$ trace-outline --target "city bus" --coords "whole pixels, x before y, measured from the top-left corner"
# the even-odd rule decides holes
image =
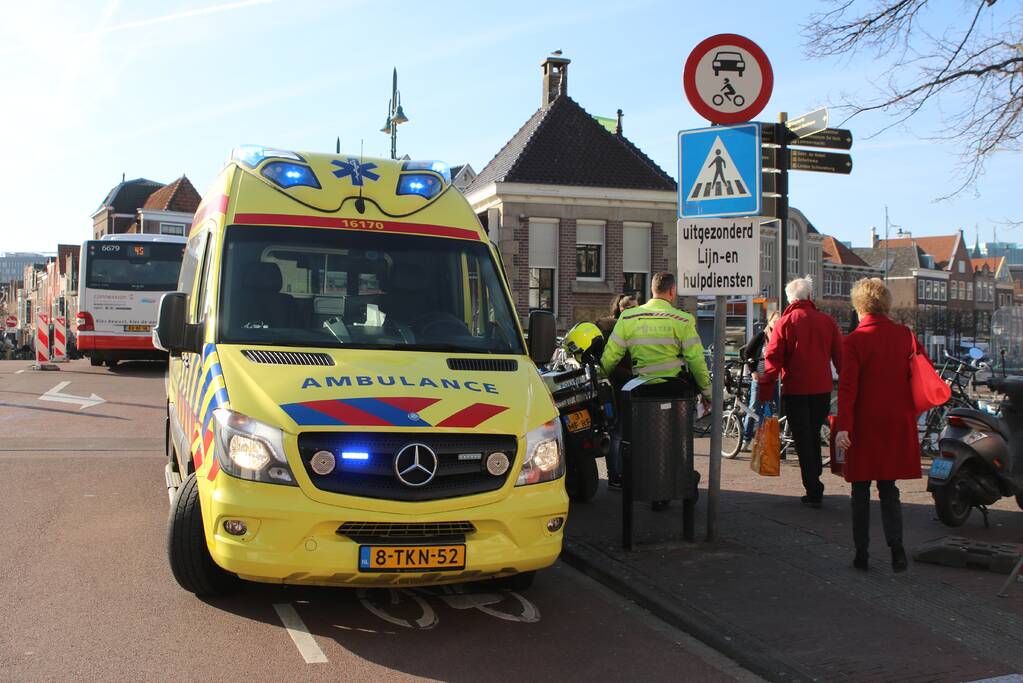
[[[168,355],[153,346],[151,332],[157,320],[159,302],[164,293],[176,290],[186,239],[180,236],[136,234],[118,234],[84,242],[81,250],[79,276],[79,310],[76,317],[78,349],[89,358],[93,367],[105,363],[112,368],[121,360],[164,359]]]

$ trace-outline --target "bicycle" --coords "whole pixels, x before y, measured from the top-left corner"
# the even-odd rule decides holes
[[[729,459],[736,458],[745,440],[744,436],[745,430],[744,424],[746,416],[752,416],[758,423],[762,418],[748,402],[752,378],[744,375],[741,363],[726,363],[724,380],[725,388],[731,399],[731,407],[726,411],[722,421],[722,456]],[[780,431],[780,452],[784,457],[790,449],[794,449],[794,440],[788,425],[787,416],[783,415],[778,418]],[[826,420],[821,429],[822,464],[826,466],[830,464],[830,426]],[[830,414],[835,413],[837,398],[831,398]],[[744,390],[748,401],[741,400]],[[738,367],[738,378],[732,372]]]
[[[938,440],[947,420],[947,415],[950,410],[956,408],[967,408],[978,409],[979,405],[968,389],[977,373],[983,368],[965,360],[944,352],[945,361],[937,374],[949,385],[952,393],[949,401],[942,405],[934,407],[927,412],[922,426],[918,428],[921,444],[921,452],[926,456],[934,457],[939,451]]]

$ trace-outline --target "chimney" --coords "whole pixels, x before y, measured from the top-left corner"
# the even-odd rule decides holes
[[[871,248],[877,248],[879,240],[876,228],[872,226],[870,232],[871,244]]]
[[[622,137],[623,133],[623,129],[622,124],[623,113],[622,109],[618,109],[617,113],[616,136]]]
[[[546,109],[552,105],[556,99],[567,92],[567,67],[571,60],[561,57],[551,56],[542,61],[543,81],[542,109]]]

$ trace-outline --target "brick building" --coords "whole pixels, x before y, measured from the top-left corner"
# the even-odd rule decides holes
[[[579,320],[591,320],[606,314],[613,294],[637,291],[644,300],[648,294],[651,273],[662,270],[675,270],[676,188],[674,180],[623,135],[620,117],[613,132],[599,122],[566,94],[569,60],[552,56],[542,62],[542,105],[470,183],[464,193],[501,253],[518,313],[524,319],[531,308],[552,310],[562,330]]]
[[[822,282],[815,290],[820,308],[833,316],[844,329],[853,321],[850,291],[854,283],[862,278],[881,277],[883,273],[879,267],[869,264],[849,247],[830,236],[824,236],[821,243],[822,253]]]
[[[96,240],[107,234],[134,233],[138,232],[179,235],[187,235],[192,218],[200,200],[200,196],[187,178],[183,176],[168,185],[142,178],[121,182],[110,190],[97,210],[92,214],[93,224],[93,236]]]

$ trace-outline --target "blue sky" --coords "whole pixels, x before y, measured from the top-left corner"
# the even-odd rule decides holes
[[[854,60],[811,60],[801,48],[800,24],[822,4],[808,0],[770,3],[737,0],[727,3],[589,1],[491,3],[330,0],[66,1],[7,4],[0,32],[0,81],[6,105],[0,111],[6,157],[0,175],[8,224],[0,236],[0,251],[53,250],[57,242],[80,242],[91,235],[91,214],[122,174],[168,182],[185,173],[203,193],[234,145],[249,142],[296,149],[332,151],[338,134],[344,150],[386,156],[390,140],[379,131],[385,119],[392,67],[398,67],[402,102],[411,122],[399,128],[399,153],[482,167],[540,104],[542,58],[557,48],[570,58],[568,92],[591,114],[610,116],[623,108],[625,134],[674,177],[677,130],[705,126],[683,97],[680,72],[688,52],[703,38],[722,31],[743,34],[759,43],[773,62],[775,93],[759,120],[775,120],[780,110],[795,116],[848,95],[866,95],[886,63],[868,54]],[[972,244],[975,223],[988,241],[995,222],[1022,215],[1015,200],[1018,156],[996,156],[977,191],[937,204],[934,199],[952,190],[956,147],[922,138],[934,128],[936,114],[928,113],[906,130],[893,130],[868,140],[886,121],[879,117],[854,120],[853,175],[791,173],[791,199],[821,230],[862,245],[872,224],[882,230],[886,203],[893,222],[922,236],[965,228]],[[998,237],[1023,241],[1023,234],[1002,228]],[[945,2],[940,11],[958,15],[961,3]],[[934,13],[928,19],[938,24],[948,18]]]

